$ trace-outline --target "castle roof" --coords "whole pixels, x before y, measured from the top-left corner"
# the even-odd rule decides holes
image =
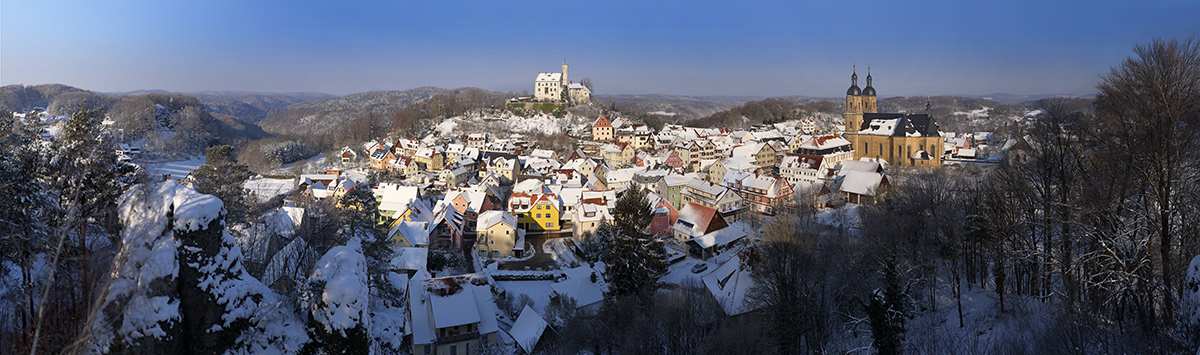
[[[538,82],[561,82],[561,73],[539,73],[534,81]]]

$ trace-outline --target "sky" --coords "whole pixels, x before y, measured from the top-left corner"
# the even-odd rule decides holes
[[[1091,94],[1107,72],[1133,53],[1134,46],[1159,38],[1181,38],[1200,33],[1200,1],[1026,1],[702,1],[265,1],[4,0],[0,5],[0,85],[60,83],[105,93],[157,89],[182,92],[214,91],[317,92],[339,95],[378,90],[404,90],[423,86],[476,87],[499,91],[531,91],[537,72],[558,72],[565,57],[573,80],[592,78],[595,94],[641,94],[838,97],[844,95],[855,64],[863,87],[868,64],[879,96],[1022,94]]]

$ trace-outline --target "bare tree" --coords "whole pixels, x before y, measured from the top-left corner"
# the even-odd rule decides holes
[[[1169,324],[1176,307],[1175,301],[1180,296],[1185,259],[1181,254],[1181,245],[1196,249],[1197,233],[1194,227],[1200,216],[1179,214],[1184,205],[1196,203],[1199,198],[1195,183],[1200,182],[1200,165],[1196,155],[1200,136],[1200,45],[1194,37],[1184,40],[1157,40],[1134,48],[1135,56],[1126,59],[1120,66],[1113,68],[1098,87],[1097,105],[1101,132],[1121,155],[1120,159],[1130,167],[1125,171],[1138,179],[1138,197],[1145,202],[1134,206],[1145,220],[1151,248],[1149,252],[1152,272],[1151,284],[1163,286],[1154,288],[1154,315],[1160,324]]]

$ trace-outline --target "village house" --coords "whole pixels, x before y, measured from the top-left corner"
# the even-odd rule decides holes
[[[346,146],[342,148],[339,154],[342,164],[349,164],[358,160],[358,152],[350,146]]]
[[[471,148],[475,148],[481,150],[485,149],[487,142],[488,133],[480,132],[474,132],[467,135],[467,142],[466,146]]]
[[[607,119],[605,116],[601,115],[591,126],[592,141],[605,142],[612,141],[614,137],[614,129],[612,124]]]
[[[507,212],[495,210],[489,210],[480,214],[476,226],[476,242],[475,247],[477,255],[482,257],[495,258],[510,256],[521,257],[525,246],[525,230],[517,228],[517,217]]]
[[[541,231],[556,231],[561,228],[560,219],[560,202],[555,194],[545,193],[513,193],[508,202],[508,212],[518,216],[518,228],[526,230]]]
[[[685,204],[685,207],[679,213],[676,223],[672,226],[673,234],[676,240],[682,243],[694,238],[728,227],[728,224],[718,211],[712,208],[690,202]]]
[[[756,174],[747,174],[738,178],[726,179],[728,185],[739,193],[743,200],[749,204],[750,212],[773,216],[776,208],[791,204],[794,194],[791,184],[779,177],[754,173]]]
[[[487,276],[480,274],[468,274],[438,278],[409,280],[408,310],[412,328],[412,354],[460,354],[475,355],[488,346],[495,346],[498,341],[499,323],[497,317],[498,311]]]
[[[690,203],[697,204],[706,207],[715,209],[728,219],[733,220],[737,220],[741,213],[745,211],[746,206],[744,201],[737,192],[721,184],[716,184],[697,179],[693,179],[686,184],[681,194],[681,203],[685,204]]]
[[[633,165],[636,150],[629,144],[619,142],[607,143],[601,147],[601,151],[605,160],[611,165],[620,167]]]

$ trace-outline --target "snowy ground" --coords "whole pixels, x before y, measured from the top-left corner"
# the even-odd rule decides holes
[[[146,169],[149,176],[154,177],[160,176],[163,174],[170,174],[171,177],[178,179],[186,176],[201,165],[203,165],[205,160],[205,156],[197,156],[186,160],[162,162],[148,163],[140,164]]]
[[[561,268],[565,268],[576,267],[584,264],[571,250],[571,248],[565,243],[569,243],[569,238],[552,238],[543,243],[542,250],[553,258]]]
[[[283,165],[279,168],[274,170],[273,173],[287,173],[293,167],[297,165],[303,165],[308,168],[304,173],[308,173],[308,169],[315,170],[314,167],[320,167],[324,165],[326,161],[325,155],[323,153],[307,159]]]
[[[561,118],[546,114],[540,114],[527,117],[522,117],[506,111],[499,114],[490,114],[452,117],[442,121],[433,129],[443,137],[451,137],[475,131],[483,131],[504,138],[509,134],[524,133],[539,133],[548,135],[559,134],[565,129],[572,132],[582,132],[595,118],[581,117],[569,114]]]
[[[545,314],[544,307],[549,304],[550,296],[553,291],[551,286],[555,283],[550,280],[543,281],[496,281],[497,285],[513,295],[515,301],[522,295],[527,295],[532,299],[534,304],[530,307],[540,314]]]
[[[291,179],[252,178],[244,183],[244,188],[250,191],[257,197],[259,202],[263,202],[268,201],[277,196],[285,194],[295,188],[295,181]]]

